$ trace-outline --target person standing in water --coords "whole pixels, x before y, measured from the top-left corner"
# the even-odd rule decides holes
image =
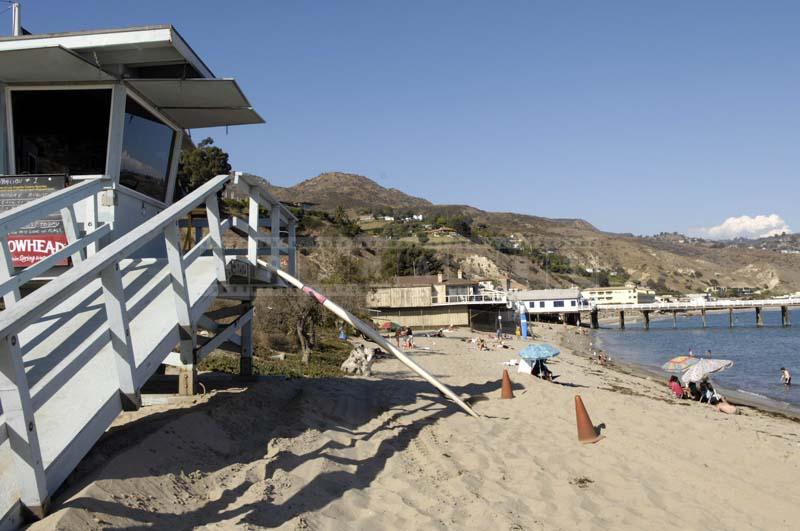
[[[792,385],[791,384],[791,375],[788,370],[784,367],[781,367],[781,383],[782,383],[786,386]]]

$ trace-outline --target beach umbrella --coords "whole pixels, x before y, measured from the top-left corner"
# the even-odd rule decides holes
[[[395,322],[388,321],[384,321],[379,327],[383,330],[395,331],[401,328],[401,325]]]
[[[532,344],[527,346],[519,352],[519,356],[526,361],[533,361],[547,359],[558,355],[561,352],[556,348],[549,344]]]
[[[663,370],[670,373],[680,373],[699,361],[700,358],[684,355],[673,358],[661,366]]]
[[[708,358],[703,358],[698,361],[686,369],[683,373],[680,378],[685,385],[691,382],[698,382],[708,375],[717,372],[727,369],[733,365],[733,361],[720,359]]]

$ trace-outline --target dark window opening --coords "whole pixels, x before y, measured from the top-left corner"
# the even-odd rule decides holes
[[[120,184],[165,203],[172,151],[176,135],[174,130],[162,122],[134,100],[129,97],[126,102],[126,108],[123,135],[123,143],[120,174]]]
[[[556,307],[561,308],[559,307],[564,307],[564,301],[562,300],[558,301],[554,301],[553,306]]]
[[[539,303],[539,307],[542,308],[546,307],[545,306],[545,302],[544,301],[540,301]]]
[[[11,100],[16,174],[50,174],[97,175],[105,173],[111,98],[111,89],[92,90],[45,90],[11,91]]]

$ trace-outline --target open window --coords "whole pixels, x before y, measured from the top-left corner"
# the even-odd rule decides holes
[[[162,202],[166,202],[166,197],[171,160],[176,135],[175,131],[129,96],[126,103],[120,174],[120,184]]]
[[[111,89],[87,89],[83,90],[12,90],[11,103],[13,122],[14,161],[17,174],[46,174],[97,175],[105,173],[111,98]]]

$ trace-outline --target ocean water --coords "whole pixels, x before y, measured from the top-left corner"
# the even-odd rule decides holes
[[[790,311],[792,327],[782,327],[780,310],[771,310],[762,312],[764,327],[755,327],[755,310],[734,312],[734,327],[729,329],[728,312],[707,313],[708,328],[703,328],[701,316],[678,316],[677,328],[673,329],[672,315],[664,319],[651,319],[650,330],[644,330],[639,312],[626,312],[626,330],[619,330],[617,324],[606,324],[593,332],[595,344],[614,358],[656,369],[673,357],[687,353],[691,348],[695,356],[703,357],[710,348],[714,357],[733,360],[734,366],[711,376],[712,380],[723,387],[757,395],[800,407],[800,309]],[[780,367],[786,367],[792,375],[793,385],[787,388],[780,383]],[[664,373],[666,382],[669,375]]]

